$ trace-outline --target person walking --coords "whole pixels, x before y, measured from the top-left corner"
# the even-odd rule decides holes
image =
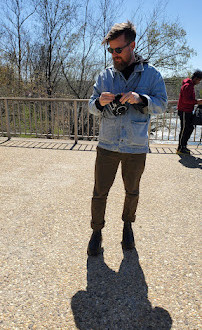
[[[101,72],[94,86],[93,93],[89,101],[89,111],[96,116],[100,115],[101,119],[95,166],[95,180],[91,208],[91,227],[93,231],[88,246],[87,251],[88,255],[98,255],[101,251],[102,235],[101,231],[105,224],[105,212],[108,193],[113,183],[120,163],[122,168],[122,176],[125,189],[125,199],[123,208],[122,219],[124,223],[122,238],[122,245],[123,249],[134,249],[134,236],[132,228],[132,224],[135,220],[139,196],[139,185],[141,177],[145,167],[146,155],[149,151],[148,142],[148,128],[151,114],[159,114],[166,110],[167,102],[167,96],[164,82],[162,76],[158,71],[139,55],[134,52],[135,47],[136,29],[132,23],[129,21],[125,23],[118,23],[113,26],[104,39],[102,44],[107,44],[109,53],[112,55],[113,65]]]
[[[192,122],[193,118],[193,113],[195,103],[196,104],[202,105],[202,99],[196,99],[195,94],[194,86],[195,86],[200,83],[200,82],[202,78],[202,71],[198,70],[193,73],[193,74],[191,78],[187,78],[183,80],[181,88],[177,107],[178,109],[178,114],[180,118],[180,123],[181,125],[179,137],[179,142],[177,150],[177,154],[190,154],[190,150],[187,148],[187,144],[190,137],[194,129],[194,126]]]

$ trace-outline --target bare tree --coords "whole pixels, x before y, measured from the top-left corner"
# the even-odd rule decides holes
[[[16,0],[2,0],[3,6],[1,12],[0,39],[0,55],[3,66],[9,66],[9,72],[14,72],[15,82],[17,75],[18,87],[16,94],[22,93],[22,89],[37,88],[41,96],[46,94],[51,97],[53,93],[59,95],[62,86],[63,94],[79,98],[89,98],[96,75],[111,62],[111,57],[101,43],[113,24],[117,22],[124,6],[124,2],[120,0],[83,0],[76,0],[72,3],[68,0]],[[140,53],[143,57],[149,59],[150,63],[163,70],[169,70],[175,73],[186,66],[189,58],[194,55],[194,51],[188,45],[186,39],[186,32],[180,25],[178,21],[172,22],[165,17],[166,10],[165,1],[160,0],[150,14],[143,12],[144,7],[139,6],[131,19],[137,27],[136,52]]]
[[[85,98],[89,96],[89,90],[92,86],[95,76],[100,68],[100,62],[99,58],[95,56],[96,52],[96,47],[97,29],[97,24],[93,25],[92,23],[93,21],[91,13],[90,1],[86,0],[81,12],[85,14],[80,17],[80,26],[77,32],[77,37],[74,41],[74,46],[76,47],[72,48],[70,56],[67,59],[61,58],[62,67],[64,76],[66,80],[68,86],[71,90],[74,95],[78,98]]]
[[[34,46],[35,50],[38,43],[38,53],[32,52],[33,66],[35,79],[45,78],[45,86],[47,94],[50,98],[56,90],[57,85],[61,78],[61,56],[69,56],[70,49],[65,49],[74,34],[72,33],[73,23],[76,16],[76,0],[73,6],[69,0],[36,0],[37,12],[40,22],[41,34],[39,34],[41,40]],[[49,129],[47,137],[51,137],[52,130],[51,121],[52,117],[51,109],[50,105],[48,109],[49,125]]]
[[[0,95],[3,96],[8,96],[13,95],[15,96],[18,91],[17,82],[18,81],[17,76],[16,76],[14,71],[10,65],[0,63]]]
[[[96,18],[97,22],[98,30],[98,36],[100,39],[102,41],[112,26],[121,15],[125,4],[125,0],[100,0],[97,2],[98,6],[98,17]],[[104,68],[108,65],[106,44],[103,46],[104,62]]]
[[[18,86],[19,94],[21,90],[23,70],[23,62],[26,51],[26,43],[28,39],[28,33],[26,28],[26,24],[28,20],[35,12],[35,8],[30,7],[26,9],[26,2],[23,0],[4,0],[3,5],[3,11],[4,15],[1,20],[2,29],[4,36],[1,40],[1,49],[4,54],[4,58],[12,65],[17,66],[18,76]]]
[[[64,55],[65,48],[66,50],[66,54],[70,53],[66,48],[69,41],[72,37],[72,29],[74,20],[76,16],[76,4],[72,5],[71,6],[70,1],[60,0],[39,0],[37,3],[37,12],[40,20],[41,28],[40,42],[36,44],[40,44],[39,51],[39,56],[41,53],[44,66],[43,67],[46,83],[47,94],[51,96],[60,78],[61,66],[60,56],[62,51]]]
[[[80,8],[81,12],[79,18],[79,29],[77,35],[77,47],[73,49],[70,57],[67,61],[63,61],[63,71],[67,84],[73,93],[78,98],[84,98],[89,97],[89,93],[91,90],[96,74],[101,70],[108,65],[107,58],[106,48],[101,45],[102,40],[120,13],[121,4],[121,0],[99,0],[96,4],[96,11],[94,1],[86,0]]]
[[[147,16],[143,14],[140,8],[133,18],[137,25],[137,29],[136,52],[142,55],[143,57],[148,59],[151,63],[165,72],[169,70],[175,72],[179,70],[181,71],[187,69],[186,67],[188,59],[195,54],[194,50],[187,45],[186,32],[180,25],[179,20],[172,22],[165,16],[167,2],[159,0],[151,13]]]

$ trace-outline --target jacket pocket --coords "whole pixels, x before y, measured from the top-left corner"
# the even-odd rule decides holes
[[[107,143],[111,143],[115,142],[117,129],[116,124],[115,126],[116,119],[108,118],[103,117],[100,124],[99,137],[99,141],[105,142]]]
[[[136,145],[143,146],[147,145],[148,137],[148,126],[149,120],[145,121],[144,122],[140,121],[131,120],[128,131],[128,145]]]

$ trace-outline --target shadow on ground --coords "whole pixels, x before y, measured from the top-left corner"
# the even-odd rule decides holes
[[[202,169],[202,159],[198,157],[195,157],[191,155],[179,155],[180,159],[179,162],[184,166],[190,168],[197,168]]]
[[[162,308],[158,307],[152,308],[151,304],[148,299],[148,289],[143,272],[139,263],[139,258],[136,249],[132,251],[124,252],[124,256],[118,273],[109,268],[104,261],[103,254],[97,257],[88,257],[87,264],[87,287],[86,291],[79,291],[73,296],[71,305],[77,328],[82,330],[97,329],[110,329],[132,330],[136,329],[140,330],[153,329],[157,330],[162,329],[166,330],[171,329],[172,320],[168,312]]]

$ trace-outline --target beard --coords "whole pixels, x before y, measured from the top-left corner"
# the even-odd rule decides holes
[[[123,60],[121,57],[117,57],[113,58],[113,60],[114,68],[118,70],[119,71],[121,71],[125,69],[130,64],[132,56],[130,56],[127,60]]]

